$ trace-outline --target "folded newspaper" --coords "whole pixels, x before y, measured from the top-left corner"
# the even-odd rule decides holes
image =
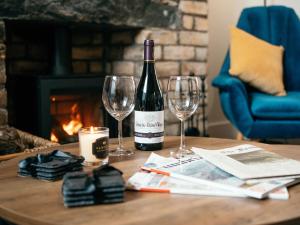
[[[300,177],[300,162],[296,160],[290,159],[269,151],[267,151],[259,147],[253,145],[247,144],[241,145],[229,148],[225,148],[220,150],[211,150],[193,147],[192,149],[195,153],[216,166],[225,171],[239,178],[244,180],[255,179],[268,178],[273,178],[271,180],[275,180],[274,177],[278,181],[283,178],[286,179],[292,179]],[[264,179],[263,181],[268,181],[268,179]]]
[[[214,188],[208,185],[201,185],[183,180],[156,173],[144,171],[140,171],[135,173],[132,177],[130,177],[127,183],[127,189],[145,192],[171,193],[174,194],[198,195],[205,196],[214,196],[237,197],[248,197],[247,195],[235,192],[231,192],[223,190],[224,189]],[[282,200],[286,200],[290,197],[288,191],[286,187],[282,187],[282,188],[275,190],[268,194],[268,198],[273,199]]]
[[[201,185],[204,189],[198,191],[203,191],[203,194],[209,188],[214,188],[218,192],[222,193],[228,197],[230,191],[231,196],[238,196],[240,197],[247,196],[260,199],[268,197],[269,193],[295,182],[295,179],[273,180],[269,180],[252,184],[248,184],[243,180],[236,177],[222,170],[216,166],[197,155],[181,159],[167,158],[158,155],[153,152],[141,169],[170,177],[183,181],[197,185]]]

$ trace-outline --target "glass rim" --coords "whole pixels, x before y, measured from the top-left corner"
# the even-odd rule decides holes
[[[121,74],[109,74],[111,75],[107,75],[106,74],[105,79],[108,78],[112,78],[116,77],[121,78],[131,78],[129,79],[134,78],[134,75],[129,75],[123,74],[125,75]]]
[[[199,78],[199,76],[194,75],[196,76],[184,75],[171,75],[173,76],[169,76],[169,79],[173,78],[176,79],[180,78],[181,79],[197,78]]]
[[[83,127],[79,129],[78,133],[84,133],[91,134],[96,133],[109,132],[109,128],[107,127],[98,127],[90,126],[88,127]]]

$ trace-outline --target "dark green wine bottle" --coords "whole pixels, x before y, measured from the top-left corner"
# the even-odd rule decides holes
[[[138,86],[137,91],[135,106],[135,147],[140,150],[151,151],[155,150],[159,150],[163,148],[164,136],[164,101],[162,93],[157,78],[155,69],[154,50],[154,40],[145,40],[144,45],[144,63],[142,75]]]

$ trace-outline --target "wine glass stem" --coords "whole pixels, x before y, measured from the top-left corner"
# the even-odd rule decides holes
[[[118,120],[118,139],[119,143],[118,150],[122,150],[122,120]]]
[[[184,122],[185,121],[181,120],[181,139],[180,146],[180,150],[183,150],[185,147],[185,141],[184,126]]]

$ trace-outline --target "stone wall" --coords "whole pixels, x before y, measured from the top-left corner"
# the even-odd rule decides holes
[[[105,69],[103,65],[104,59],[103,55],[104,53],[104,48],[103,37],[102,32],[98,31],[93,31],[87,32],[83,30],[72,30],[71,36],[72,38],[72,70],[74,74],[95,74],[104,73]]]
[[[74,26],[70,27],[71,33],[72,53],[71,51],[72,69],[73,75],[94,74],[127,74],[136,76],[137,78],[142,74],[143,58],[143,43],[145,39],[153,39],[155,42],[155,54],[157,74],[165,93],[169,75],[187,75],[192,72],[197,75],[206,74],[207,70],[208,23],[207,19],[208,11],[207,0],[159,0],[160,4],[172,5],[178,8],[181,23],[178,27],[164,28],[124,28],[120,29],[115,27],[107,28],[86,26]],[[16,74],[36,74],[43,75],[51,74],[51,58],[53,54],[52,25],[44,26],[35,26],[27,28],[22,34],[23,24],[19,30],[14,26],[10,26],[9,32],[7,59],[7,72],[9,76]],[[179,134],[179,122],[167,109],[166,114],[166,133],[174,135]],[[3,72],[4,78],[0,77],[2,87],[0,95],[1,99],[5,99],[4,106],[0,100],[0,107],[4,108],[5,119],[1,119],[1,123],[7,122],[6,99],[6,92],[2,84],[5,83],[5,72]],[[3,36],[1,31],[0,32],[1,54],[4,54]],[[4,71],[4,62],[1,57],[0,66],[0,72]],[[196,120],[201,118],[200,112],[195,116]],[[1,30],[4,30],[4,24],[1,23]]]
[[[112,43],[116,45],[121,44],[129,45],[117,48],[112,48],[112,51],[116,51],[117,59],[110,58],[110,62],[106,72],[111,73],[118,73],[133,74],[136,76],[140,76],[142,72],[143,60],[143,41],[146,39],[153,39],[155,42],[155,48],[156,70],[165,94],[167,87],[168,77],[172,75],[188,75],[191,73],[198,75],[207,73],[207,58],[208,36],[208,8],[207,1],[188,1],[183,0],[179,1],[165,1],[177,5],[181,15],[181,24],[180,28],[175,29],[147,28],[136,31],[136,34],[132,38],[132,32],[117,32],[113,34]],[[166,133],[169,135],[179,135],[179,122],[168,109],[166,111],[165,117],[166,121]],[[193,118],[195,124],[199,121],[198,126],[202,129],[202,117],[200,107]]]
[[[53,34],[49,26],[45,26],[38,24],[32,24],[12,22],[6,22],[6,35],[7,53],[6,57],[7,75],[10,76],[17,75],[45,75],[50,73],[51,69],[51,56]]]
[[[5,59],[6,52],[5,39],[5,26],[4,21],[0,21],[0,125],[7,125],[8,121],[7,102],[7,92],[5,86],[6,82],[6,78]]]

